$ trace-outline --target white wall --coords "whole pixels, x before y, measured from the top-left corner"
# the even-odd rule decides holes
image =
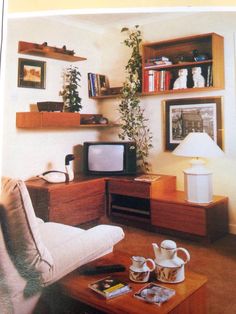
[[[23,111],[30,111],[30,105],[35,104],[39,101],[63,101],[59,93],[62,87],[62,73],[63,69],[71,64],[78,66],[82,75],[80,94],[83,106],[82,113],[96,113],[100,110],[95,101],[88,99],[87,86],[87,72],[92,71],[99,72],[101,59],[100,56],[100,42],[96,33],[61,24],[56,21],[48,19],[33,18],[31,19],[10,20],[8,24],[7,43],[6,76],[4,118],[3,168],[2,171],[3,175],[25,179],[39,174],[48,169],[64,169],[64,157],[67,153],[71,153],[76,145],[81,144],[86,140],[96,140],[98,131],[89,129],[65,129],[43,130],[31,130],[17,129],[15,125],[16,112]],[[68,49],[74,49],[76,54],[87,58],[87,61],[72,63],[26,55],[18,54],[18,41],[25,41],[39,43],[47,42],[51,46],[61,47],[65,44]],[[21,88],[17,87],[18,58],[36,59],[46,61],[46,89]]]
[[[50,163],[53,168],[62,168],[64,164],[64,155],[72,151],[74,145],[81,143],[85,140],[102,139],[117,139],[117,129],[100,132],[88,130],[37,130],[27,131],[15,128],[15,112],[20,111],[29,111],[29,104],[42,100],[60,100],[58,93],[61,86],[60,74],[62,69],[68,63],[47,59],[47,86],[45,90],[17,88],[17,59],[23,55],[17,54],[17,44],[19,40],[31,41],[40,43],[47,41],[49,45],[61,46],[65,43],[69,49],[75,49],[77,54],[87,57],[87,61],[78,63],[81,70],[83,79],[81,91],[84,107],[83,112],[94,113],[101,110],[107,117],[113,120],[118,118],[117,110],[119,101],[115,98],[97,102],[87,99],[87,71],[109,74],[111,85],[116,86],[121,85],[124,78],[124,66],[128,59],[130,52],[128,48],[121,44],[125,36],[120,33],[120,28],[109,27],[104,34],[91,32],[49,20],[34,19],[30,20],[9,21],[8,32],[7,66],[4,123],[3,174],[26,179],[44,171]],[[178,188],[183,190],[183,177],[182,170],[188,167],[188,159],[175,156],[168,152],[164,152],[164,133],[162,101],[166,99],[211,96],[223,96],[223,116],[225,132],[224,140],[226,156],[221,159],[208,161],[208,166],[213,172],[214,194],[229,195],[230,231],[236,234],[236,197],[235,188],[236,166],[235,160],[236,154],[236,125],[235,80],[235,47],[234,39],[236,27],[236,13],[204,13],[195,15],[191,14],[166,20],[159,20],[142,26],[143,38],[147,41],[155,41],[203,33],[216,32],[225,37],[225,90],[208,92],[142,97],[141,102],[145,109],[150,122],[150,128],[153,134],[153,148],[150,153],[150,160],[153,167],[152,171],[157,173],[177,175]]]

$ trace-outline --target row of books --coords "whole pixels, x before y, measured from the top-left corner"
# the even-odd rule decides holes
[[[89,288],[93,290],[101,295],[107,299],[110,299],[122,295],[131,291],[132,289],[130,285],[122,280],[110,276],[99,280],[93,283],[89,284]],[[139,291],[134,294],[134,298],[135,297],[149,303],[152,303],[160,306],[160,305],[168,300],[175,295],[175,290],[170,288],[165,287],[152,282],[142,287]]]
[[[144,73],[144,82],[143,80],[144,88],[144,92],[156,92],[160,91],[169,90],[170,88],[170,84],[172,76],[171,72],[166,70],[159,71],[151,70],[146,70]]]
[[[171,89],[171,83],[172,75],[171,71],[167,70],[155,70],[151,69],[153,70],[145,70],[144,75],[143,86],[144,84],[144,92],[154,92],[163,91]],[[203,69],[202,74],[205,78],[205,87],[208,87],[213,86],[213,80],[212,65],[209,65]]]
[[[107,76],[101,74],[91,73],[92,72],[88,73],[88,87],[89,97],[92,97],[105,95],[109,93],[109,81],[107,77]]]

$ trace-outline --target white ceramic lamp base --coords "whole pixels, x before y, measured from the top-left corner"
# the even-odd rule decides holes
[[[196,159],[191,161],[191,163],[192,167],[185,170],[184,171],[184,187],[186,200],[189,202],[196,203],[209,203],[211,202],[213,198],[212,181],[212,174],[204,165],[204,161],[203,161],[199,159]]]

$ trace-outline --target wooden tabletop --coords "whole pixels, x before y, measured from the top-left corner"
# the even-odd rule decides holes
[[[169,313],[179,313],[181,304],[185,304],[183,308],[181,306],[181,314],[186,314],[190,312],[189,304],[186,304],[186,300],[190,300],[189,302],[195,309],[192,313],[206,313],[205,286],[207,279],[205,276],[188,271],[186,273],[186,278],[184,282],[176,284],[165,284],[156,281],[154,277],[149,280],[173,289],[177,292],[170,300],[160,306],[144,302],[134,297],[134,293],[141,289],[145,284],[134,283],[129,280],[128,273],[128,269],[131,264],[131,258],[128,254],[116,251],[103,257],[96,261],[89,264],[90,265],[96,265],[115,264],[120,263],[126,266],[126,271],[124,272],[112,274],[112,276],[119,278],[129,283],[132,287],[132,291],[124,295],[112,299],[106,300],[100,295],[88,288],[88,284],[105,277],[111,274],[92,275],[83,275],[83,267],[71,273],[59,281],[60,288],[64,294],[86,304],[110,314],[127,313],[131,314],[156,313],[160,313],[164,314]],[[193,298],[194,294],[197,297]]]

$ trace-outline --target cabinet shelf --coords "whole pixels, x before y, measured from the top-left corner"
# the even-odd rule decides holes
[[[86,58],[74,55],[74,54],[67,53],[68,51],[69,50],[64,50],[59,48],[48,46],[38,44],[29,42],[19,41],[18,48],[18,53],[23,54],[31,55],[49,58],[66,61],[71,62],[82,61],[86,60]]]
[[[216,33],[207,33],[209,34],[204,34],[168,40],[157,42],[147,43],[143,45],[142,64],[142,78],[143,83],[142,90],[142,95],[148,95],[179,93],[206,91],[224,89],[224,38]],[[187,81],[187,88],[183,89],[173,89],[173,85],[178,76],[178,69],[186,68],[188,72]],[[194,84],[192,74],[192,67],[200,67],[202,74],[205,79],[205,87],[193,88]],[[160,58],[165,57],[173,64],[159,65],[154,64],[156,58]],[[193,55],[194,50],[198,51],[199,55],[205,55],[204,60],[199,61],[195,61]]]
[[[77,113],[63,112],[16,112],[16,127],[19,128],[30,129],[53,128],[97,128],[114,127],[118,127],[119,125],[114,123],[104,124],[84,124],[80,122],[84,114]]]
[[[176,64],[166,65],[158,66],[160,65],[144,66],[145,71],[146,70],[151,70],[149,69],[157,70],[170,69],[188,67],[193,67],[200,66],[206,64],[212,64],[212,59],[207,60],[194,62],[183,62]]]

